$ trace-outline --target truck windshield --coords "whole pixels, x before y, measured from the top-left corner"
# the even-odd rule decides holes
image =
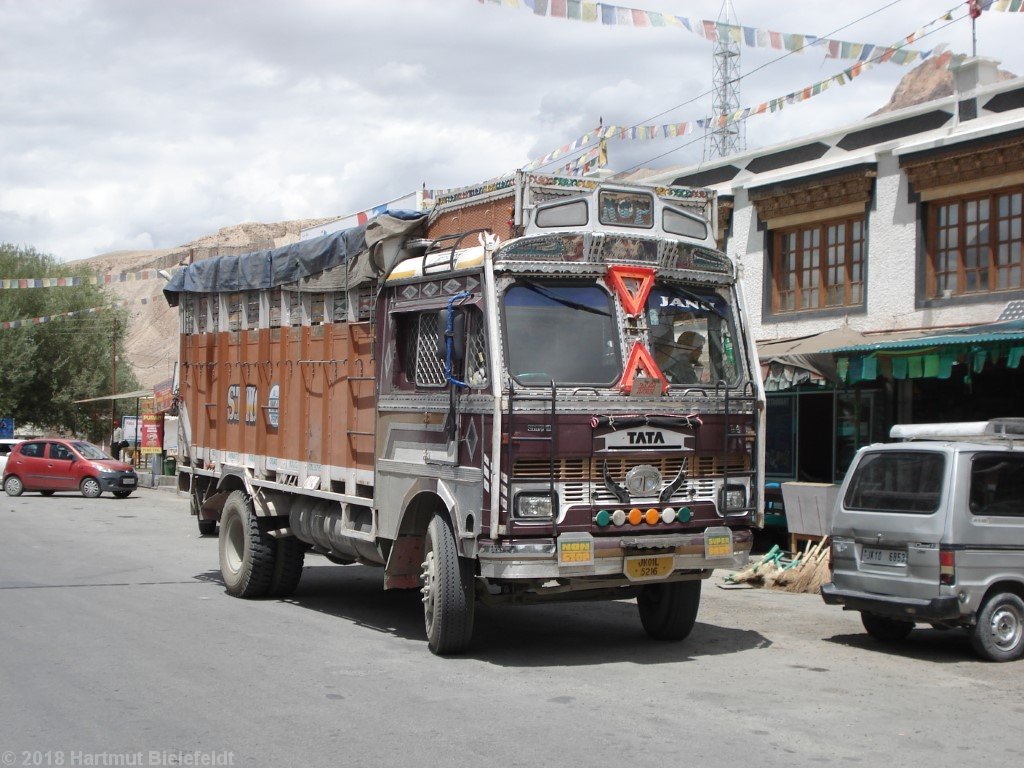
[[[547,383],[609,385],[616,381],[622,372],[617,340],[618,334],[611,296],[597,285],[548,280],[521,280],[506,290],[504,301],[504,320],[509,372],[521,384],[534,386]]]
[[[653,357],[671,384],[684,385],[688,384],[711,385],[735,383],[739,369],[734,338],[729,320],[730,314],[728,302],[723,296],[709,288],[684,288],[680,286],[658,285],[649,293],[646,309]]]

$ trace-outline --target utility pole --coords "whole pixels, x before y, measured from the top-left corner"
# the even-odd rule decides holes
[[[117,354],[118,320],[116,310],[113,313],[113,320],[111,346],[111,416],[110,425],[108,431],[111,435],[111,444],[112,454],[115,449],[113,445],[113,433],[117,420],[116,413],[117,377]]]

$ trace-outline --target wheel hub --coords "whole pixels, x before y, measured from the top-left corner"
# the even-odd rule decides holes
[[[1021,616],[1010,607],[1004,606],[993,614],[991,624],[991,630],[994,641],[999,647],[1004,649],[1016,647],[1021,638],[1021,634],[1024,629]]]
[[[421,579],[423,585],[421,589],[422,599],[424,606],[426,620],[428,628],[432,622],[434,610],[434,592],[433,588],[436,578],[436,561],[434,552],[431,550],[427,550],[422,566]]]

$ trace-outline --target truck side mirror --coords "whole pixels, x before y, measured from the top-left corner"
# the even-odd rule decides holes
[[[456,309],[451,312],[452,367],[462,362],[465,357],[466,341],[466,314],[464,310]],[[437,355],[442,360],[447,360],[447,345],[449,321],[449,309],[445,308],[438,311],[438,338]]]

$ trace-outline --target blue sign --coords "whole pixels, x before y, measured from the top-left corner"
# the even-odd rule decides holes
[[[14,438],[14,418],[0,418],[0,438]]]

